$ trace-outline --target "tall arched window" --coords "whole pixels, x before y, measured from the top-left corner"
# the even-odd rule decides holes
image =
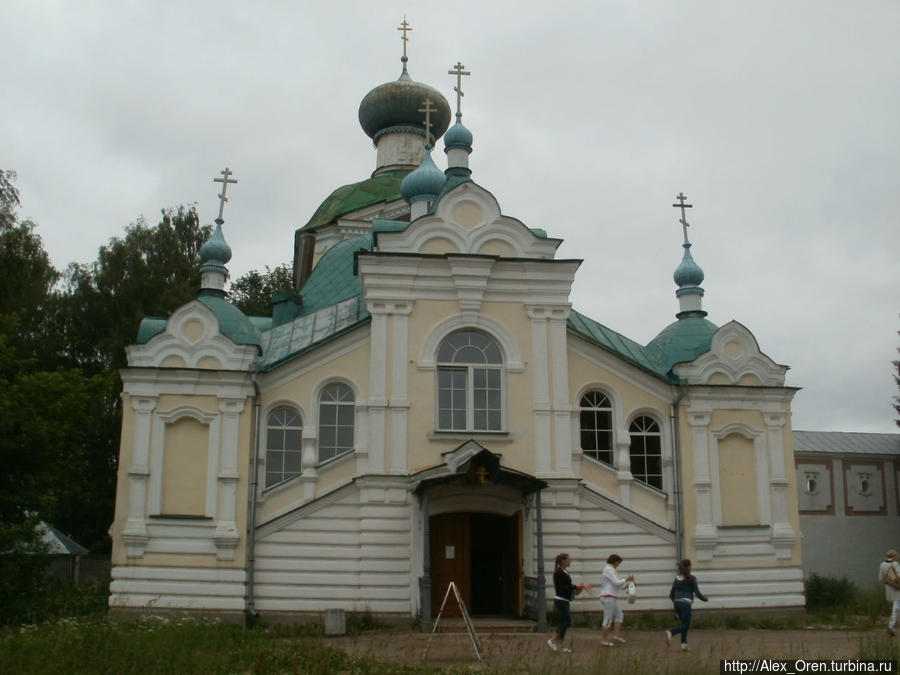
[[[584,455],[611,465],[613,464],[613,437],[612,406],[607,396],[600,391],[590,391],[582,396],[579,406],[580,410],[580,430],[581,448]]]
[[[630,437],[630,451],[631,471],[634,478],[658,489],[663,490],[661,436],[660,427],[656,421],[646,416],[638,416],[631,424],[629,429]]]
[[[319,460],[320,464],[354,449],[355,410],[355,397],[350,387],[341,383],[333,383],[328,385],[322,390],[319,400],[319,427],[318,434]]]
[[[460,330],[450,335],[441,342],[437,355],[438,396],[437,411],[437,429],[444,431],[501,431],[504,425],[503,404],[503,359],[501,351],[496,342],[486,334],[472,330]]]
[[[301,446],[302,422],[299,415],[294,409],[287,407],[278,407],[268,414],[266,426],[265,487],[267,488],[300,474],[301,469]]]

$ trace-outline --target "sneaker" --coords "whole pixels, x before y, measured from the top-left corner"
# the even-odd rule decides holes
[[[601,640],[601,645],[608,647],[616,647],[615,643],[608,641]]]
[[[614,636],[612,639],[617,642],[622,643],[626,643],[626,640],[618,636]]]
[[[561,651],[567,653],[572,653],[572,649],[567,647],[566,647],[561,650]]]
[[[684,651],[690,651],[690,647],[685,643],[682,643],[681,646],[681,650]]]
[[[667,644],[667,646],[671,646],[672,633],[669,630],[665,631],[665,637]]]
[[[559,648],[557,644],[552,639],[548,639],[547,644],[551,649],[551,650],[555,652],[559,650]]]
[[[896,634],[894,628],[890,626],[888,626],[887,629],[888,634],[892,636],[895,636]]]

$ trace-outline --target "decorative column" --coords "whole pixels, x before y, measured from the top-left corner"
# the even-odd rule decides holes
[[[554,423],[554,442],[556,458],[556,468],[558,473],[569,475],[573,474],[571,423],[571,409],[568,374],[568,356],[566,323],[569,313],[569,307],[547,307],[550,332],[550,372],[552,376]]]
[[[407,423],[410,404],[408,398],[408,319],[413,307],[412,302],[395,302],[386,307],[392,314],[391,363],[391,387],[389,403],[391,415],[390,473],[406,475],[408,462],[407,431]]]
[[[767,443],[769,454],[770,480],[769,482],[774,510],[773,516],[772,541],[777,559],[789,559],[797,536],[790,521],[789,498],[789,483],[785,472],[784,449],[784,429],[787,417],[784,412],[764,413],[763,417],[767,428]]]
[[[694,542],[698,559],[705,561],[711,560],[718,540],[716,525],[713,521],[712,487],[712,478],[710,474],[709,426],[712,415],[708,412],[694,412],[688,411],[688,419],[693,439],[695,510]]]
[[[308,426],[303,426],[301,441],[301,473],[300,480],[303,487],[303,499],[305,503],[315,498],[316,490],[316,484],[318,476],[317,468],[317,441],[315,429]]]
[[[221,460],[218,475],[218,488],[219,498],[217,519],[214,540],[217,550],[217,557],[221,560],[233,560],[240,537],[236,522],[237,500],[237,486],[240,475],[238,468],[238,444],[240,425],[240,416],[244,409],[246,403],[244,399],[235,399],[219,398],[219,408],[222,418],[222,437]]]
[[[146,528],[147,483],[150,475],[149,460],[152,414],[157,404],[157,396],[138,396],[131,398],[131,404],[134,411],[134,428],[131,465],[128,470],[130,487],[128,505],[128,519],[121,537],[127,548],[127,556],[131,558],[142,557],[144,553],[144,548],[149,540]]]
[[[372,318],[370,331],[371,337],[370,349],[369,396],[368,404],[369,418],[368,449],[368,464],[370,473],[385,473],[385,438],[387,398],[386,384],[387,366],[386,356],[389,352],[388,337],[388,314],[385,302],[368,302],[367,308]]]
[[[551,419],[548,342],[546,313],[544,307],[529,306],[526,310],[531,321],[533,390],[533,408],[535,443],[535,466],[537,475],[547,474],[553,470],[552,462]]]

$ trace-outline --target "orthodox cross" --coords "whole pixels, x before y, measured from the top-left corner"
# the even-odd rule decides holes
[[[408,41],[407,32],[414,30],[408,24],[404,16],[404,19],[400,26],[396,29],[402,32],[403,50],[403,57],[406,58],[407,56],[407,43]]]
[[[224,205],[228,200],[226,196],[227,184],[235,184],[239,181],[235,179],[230,179],[229,176],[233,174],[227,166],[225,170],[220,172],[223,176],[223,178],[215,178],[212,180],[223,184],[223,188],[222,193],[218,195],[220,201],[220,205],[218,217],[218,220],[223,220],[223,215]]]
[[[476,477],[478,485],[483,485],[489,475],[488,471],[482,466],[477,469],[474,473]]]
[[[692,208],[692,204],[685,204],[686,197],[680,192],[676,198],[680,202],[677,204],[672,204],[673,207],[681,209],[681,218],[679,222],[682,224],[684,233],[684,240],[687,244],[688,241],[687,228],[689,224],[686,220],[685,208]]]
[[[437,112],[436,108],[431,107],[433,102],[430,98],[426,98],[423,102],[423,108],[417,111],[425,113],[426,146],[431,147],[431,121],[430,117],[432,112]]]
[[[464,70],[465,67],[458,61],[456,65],[452,69],[448,71],[448,74],[455,75],[457,76],[457,85],[453,88],[457,95],[457,111],[456,113],[457,117],[461,117],[461,98],[464,94],[461,88],[461,77],[470,75],[470,72]]]

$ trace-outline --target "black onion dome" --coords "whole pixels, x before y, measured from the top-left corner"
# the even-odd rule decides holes
[[[432,143],[442,136],[449,126],[451,115],[450,106],[442,94],[432,87],[412,80],[404,67],[403,72],[398,80],[382,84],[370,91],[363,99],[360,105],[358,114],[360,123],[365,133],[375,141],[381,134],[393,128],[411,127],[419,130],[424,134],[424,113],[420,111],[426,98],[431,99],[434,109],[431,113],[431,132],[433,136]]]

